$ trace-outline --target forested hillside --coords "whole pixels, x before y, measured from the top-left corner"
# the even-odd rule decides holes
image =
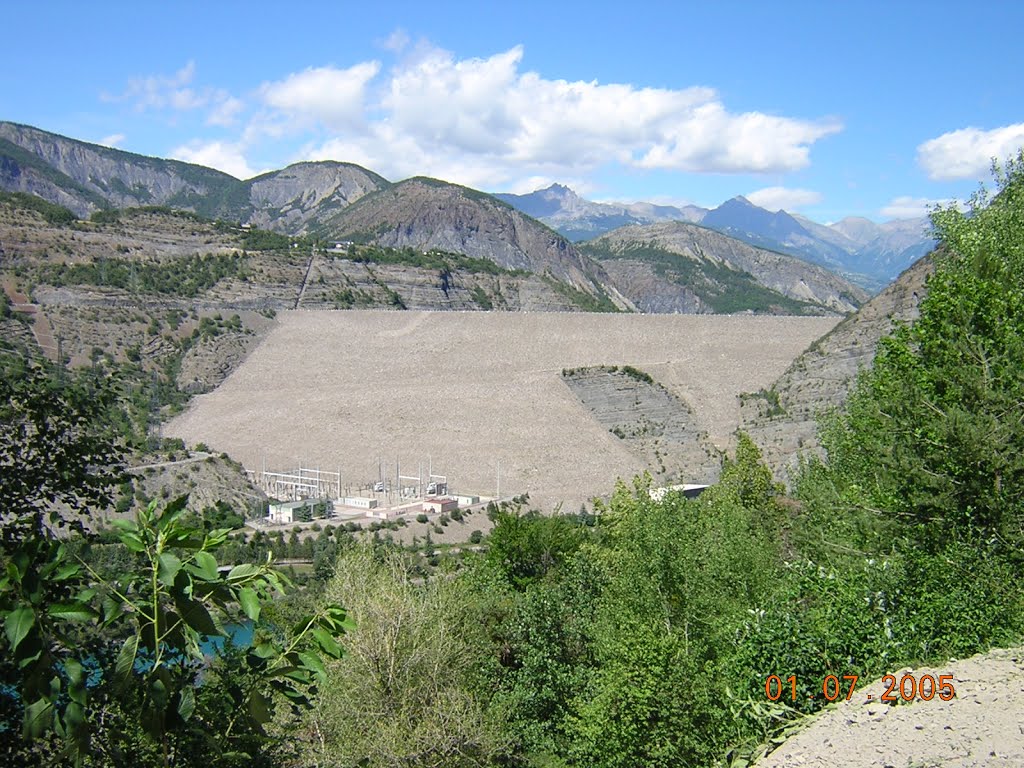
[[[493,529],[478,550],[423,561],[384,540],[338,537],[308,590],[296,592],[264,554],[232,532],[230,523],[186,515],[181,501],[156,499],[107,531],[84,525],[109,506],[122,475],[120,442],[107,426],[119,400],[106,381],[5,354],[0,379],[0,507],[4,518],[0,578],[0,723],[0,762],[11,765],[170,766],[592,766],[596,768],[744,765],[796,721],[867,680],[916,662],[935,663],[1021,640],[1024,617],[1024,152],[996,175],[997,194],[976,196],[967,215],[950,206],[933,216],[942,247],[916,323],[895,328],[841,410],[822,426],[825,459],[805,462],[791,489],[776,486],[752,441],[742,435],[718,482],[694,500],[672,492],[655,501],[647,477],[617,486],[608,503],[569,514],[540,515],[524,499],[490,508]]]

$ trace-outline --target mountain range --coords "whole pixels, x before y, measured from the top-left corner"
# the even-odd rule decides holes
[[[548,279],[587,299],[586,306],[646,311],[699,312],[845,313],[857,307],[868,295],[842,275],[846,263],[870,258],[853,247],[884,230],[864,220],[845,220],[825,235],[783,212],[772,214],[738,197],[711,211],[641,203],[619,206],[586,201],[558,184],[527,196],[492,195],[436,179],[416,177],[394,183],[359,165],[334,161],[302,162],[243,181],[210,168],[179,161],[142,156],[61,136],[28,126],[0,121],[0,190],[36,195],[84,218],[103,210],[160,206],[322,242],[353,243],[426,252],[438,250],[490,261],[507,270],[520,270]],[[898,246],[914,236],[909,223],[889,255],[895,265],[905,254]],[[602,236],[592,242],[573,242],[565,232],[582,233],[584,225]],[[614,225],[627,227],[609,240]],[[725,235],[711,232],[712,223]]]
[[[773,212],[757,206],[742,196],[734,197],[712,210],[691,205],[680,207],[642,203],[599,203],[586,200],[566,186],[555,184],[525,195],[499,193],[495,196],[546,223],[572,240],[589,240],[622,226],[677,221],[699,224],[756,246],[800,257],[836,271],[873,292],[882,288],[911,264],[934,247],[928,218],[901,219],[879,224],[864,218],[848,217],[827,226],[782,210]]]

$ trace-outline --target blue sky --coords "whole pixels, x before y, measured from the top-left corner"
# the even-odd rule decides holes
[[[1024,2],[733,2],[703,3],[451,2],[141,3],[16,3],[4,8],[4,42],[0,50],[0,118],[144,154],[192,160],[243,177],[310,158],[357,162],[395,181],[422,173],[490,191],[526,192],[558,180],[592,199],[716,205],[739,193],[768,208],[783,207],[826,223],[851,214],[881,220],[920,214],[930,202],[967,198],[989,174],[990,158],[1013,155],[1024,140],[1024,56],[1019,40],[1024,23]]]

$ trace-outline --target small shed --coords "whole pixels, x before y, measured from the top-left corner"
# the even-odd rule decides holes
[[[451,498],[428,498],[423,503],[422,508],[424,513],[431,514],[442,514],[449,513],[458,509],[458,501]]]
[[[313,519],[326,517],[328,513],[328,505],[326,501],[319,499],[303,499],[295,501],[270,503],[267,517],[270,522],[280,524],[290,524],[294,522],[307,522]]]

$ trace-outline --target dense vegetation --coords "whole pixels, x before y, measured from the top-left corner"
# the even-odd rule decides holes
[[[159,261],[155,260],[145,261],[108,258],[102,257],[87,263],[49,264],[39,270],[38,281],[58,287],[65,285],[91,285],[117,288],[136,293],[151,293],[186,298],[194,298],[226,278],[242,278],[245,274],[246,257],[243,253],[232,252],[204,255],[196,254],[171,260]]]
[[[420,571],[404,551],[380,541],[356,544],[346,537],[320,537],[322,592],[270,605],[284,579],[267,566],[240,562],[265,552],[229,538],[227,531],[182,517],[179,503],[148,506],[113,532],[122,559],[105,570],[54,533],[109,502],[109,487],[118,480],[118,458],[103,428],[103,396],[22,365],[0,378],[0,508],[5,516],[0,591],[2,671],[0,745],[11,764],[45,764],[65,753],[85,765],[472,766],[737,766],[794,720],[823,706],[822,684],[828,675],[870,678],[915,662],[936,662],[1021,640],[1024,624],[1024,156],[997,175],[998,195],[976,197],[969,215],[950,207],[933,216],[943,247],[917,322],[891,335],[844,408],[823,425],[827,460],[807,462],[789,498],[773,481],[752,441],[742,435],[717,484],[693,500],[671,492],[655,502],[645,477],[618,488],[591,513],[540,515],[520,503],[491,509],[494,525],[482,551]],[[200,640],[243,618],[262,623],[252,646],[203,661]],[[797,679],[797,696],[769,702],[764,689],[769,675]]]
[[[219,765],[264,764],[282,746],[265,735],[275,713],[292,718],[309,702],[324,674],[323,658],[341,656],[337,639],[349,625],[339,607],[325,604],[308,614],[264,613],[289,587],[287,579],[266,561],[220,567],[230,530],[194,524],[184,516],[184,498],[161,505],[154,501],[137,511],[136,520],[117,519],[114,534],[123,556],[113,569],[87,548],[95,535],[85,525],[92,514],[111,505],[113,489],[124,479],[121,456],[107,422],[111,393],[3,354],[0,359],[0,499],[4,522],[0,548],[0,612],[4,626],[0,680],[0,754],[4,765],[70,764],[116,766],[199,764],[211,756]],[[247,650],[228,650],[208,665],[211,638],[230,638],[231,627],[247,625],[255,632]],[[296,618],[291,630],[283,622]]]

